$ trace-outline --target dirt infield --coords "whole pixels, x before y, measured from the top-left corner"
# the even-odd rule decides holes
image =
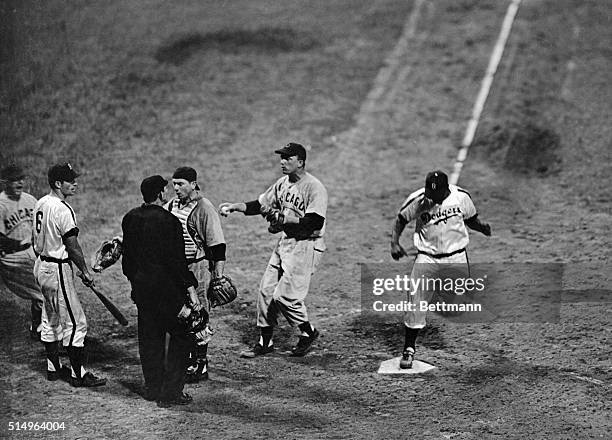
[[[612,90],[609,84],[612,5],[598,0],[524,0],[459,183],[469,190],[483,219],[492,224],[492,238],[472,234],[470,258],[477,263],[564,263],[564,298],[558,323],[453,324],[435,315],[419,340],[419,358],[438,368],[421,376],[381,376],[376,373],[380,362],[399,355],[402,343],[401,315],[380,321],[363,318],[360,311],[360,263],[391,263],[389,240],[392,222],[403,199],[422,184],[426,172],[434,167],[450,170],[507,4],[497,0],[380,0],[195,2],[185,1],[70,2],[5,2],[2,35],[12,34],[13,47],[2,51],[2,103],[0,109],[0,160],[17,160],[30,171],[29,188],[38,198],[45,193],[45,170],[52,161],[69,158],[82,173],[79,193],[73,200],[86,253],[91,254],[100,242],[119,233],[122,215],[140,202],[137,185],[144,176],[158,173],[169,176],[175,167],[188,164],[199,170],[204,193],[213,203],[253,199],[280,174],[273,149],[291,140],[313,145],[306,167],[327,185],[330,198],[326,254],[308,295],[309,310],[323,335],[306,358],[287,357],[296,336],[285,323],[274,338],[279,352],[261,359],[239,360],[238,352],[254,341],[257,285],[274,243],[263,220],[233,216],[223,221],[229,251],[226,271],[240,288],[240,299],[212,316],[217,333],[210,348],[210,381],[185,387],[195,398],[191,406],[162,409],[144,400],[136,334],[136,311],[118,264],[97,276],[97,282],[129,318],[129,327],[119,326],[85,287],[79,289],[89,320],[89,365],[108,380],[107,387],[76,390],[61,382],[46,382],[43,348],[27,339],[27,305],[0,286],[0,438],[219,438],[357,439],[364,438],[471,439],[565,439],[606,438],[611,430],[610,304],[609,300],[611,135],[609,119]],[[54,432],[8,431],[9,422],[63,421],[66,429]]]

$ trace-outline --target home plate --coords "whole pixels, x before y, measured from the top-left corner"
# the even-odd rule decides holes
[[[414,360],[411,369],[400,369],[399,364],[401,357],[398,357],[382,362],[378,370],[378,374],[417,374],[426,372],[435,369],[436,367],[432,365],[418,360]]]

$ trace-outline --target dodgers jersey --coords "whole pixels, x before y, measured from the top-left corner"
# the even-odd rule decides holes
[[[54,195],[48,194],[43,197],[36,203],[34,211],[34,226],[32,234],[34,249],[36,254],[57,259],[68,259],[68,254],[62,239],[64,235],[71,231],[78,233],[76,218],[73,210],[67,202]]]
[[[36,198],[24,192],[21,193],[20,197],[17,201],[10,199],[6,193],[2,192],[0,195],[0,232],[10,238],[20,241],[31,238],[32,231],[33,213],[36,202]]]
[[[281,177],[263,193],[258,198],[259,203],[263,206],[267,206],[280,210],[283,214],[301,218],[308,213],[315,213],[325,218],[326,214],[328,199],[327,191],[321,182],[307,171],[297,182],[291,182],[287,175]],[[308,238],[312,238],[323,237],[325,230],[325,221],[321,229],[313,232]],[[298,230],[296,234],[299,235]]]
[[[414,192],[408,197],[400,209],[398,214],[408,222],[416,220],[415,232],[413,236],[415,248],[420,251],[431,254],[446,254],[461,250],[468,245],[469,237],[464,221],[473,217],[478,213],[468,192],[455,185],[449,185],[450,195],[440,204],[429,204],[425,203],[424,188]]]

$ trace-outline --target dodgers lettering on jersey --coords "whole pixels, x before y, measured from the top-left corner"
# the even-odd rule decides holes
[[[34,249],[37,254],[58,259],[64,259],[68,258],[68,254],[62,239],[65,234],[76,228],[78,232],[75,214],[70,205],[56,196],[48,194],[41,198],[36,204],[34,211],[34,225],[32,233]]]
[[[469,235],[464,221],[475,216],[477,212],[469,194],[459,186],[449,185],[450,195],[440,204],[427,204],[424,194],[424,189],[420,189],[410,195],[400,209],[399,214],[408,222],[416,220],[415,232],[413,237],[415,247],[420,251],[432,254],[442,254],[451,253],[465,248],[469,242]]]
[[[0,195],[0,232],[8,237],[20,241],[31,238],[32,231],[33,213],[36,202],[35,198],[29,194],[23,192],[18,201],[10,199],[3,191]]]
[[[259,196],[258,200],[262,206],[268,206],[279,210],[285,215],[289,215],[300,218],[309,213],[315,213],[325,218],[328,198],[326,189],[323,185],[317,178],[306,172],[298,182],[291,182],[288,176],[284,176],[280,178],[263,193]],[[322,237],[325,231],[325,221],[321,230],[315,231],[310,235],[311,238]]]

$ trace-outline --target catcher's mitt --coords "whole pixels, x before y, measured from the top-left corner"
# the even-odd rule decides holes
[[[197,312],[187,305],[184,305],[178,315],[179,320],[186,326],[187,332],[196,344],[202,346],[208,344],[215,332],[209,327],[208,322],[209,317],[207,312],[203,309]]]
[[[229,303],[236,299],[237,295],[237,290],[232,281],[228,276],[224,276],[212,279],[207,290],[207,295],[211,308],[224,305]]]
[[[117,262],[122,254],[122,237],[117,236],[109,240],[105,240],[98,249],[92,258],[91,266],[93,271],[98,273]]]

